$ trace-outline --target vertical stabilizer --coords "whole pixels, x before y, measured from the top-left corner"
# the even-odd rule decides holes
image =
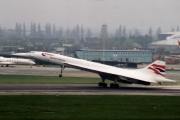
[[[165,77],[165,72],[166,66],[164,61],[156,60],[156,61],[144,68],[145,69],[150,70],[148,71],[152,71],[157,75],[159,75]]]

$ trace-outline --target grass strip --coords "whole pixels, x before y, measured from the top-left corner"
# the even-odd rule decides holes
[[[81,84],[86,84],[90,83],[91,84],[96,83],[96,84],[100,81],[102,80],[99,78],[91,78],[75,77],[61,77],[61,78],[57,76],[41,76],[25,75],[8,75],[0,74],[0,83],[3,84],[3,83],[16,84],[16,83],[19,84],[70,84],[68,83],[73,84],[78,84],[83,83]]]
[[[0,118],[3,120],[11,119],[16,120],[20,120],[24,119],[29,120],[35,119],[38,120],[42,119],[53,120],[61,119],[70,120],[81,120],[86,119],[84,120],[101,119],[109,120],[122,119],[162,119],[180,119],[180,113],[179,115],[180,107],[180,96],[75,96],[71,96],[61,95],[57,96],[49,95],[42,95],[40,96],[32,95],[25,96],[27,95],[17,95],[11,96],[0,96]]]
[[[61,78],[57,76],[46,76],[30,75],[10,75],[0,74],[0,84],[96,84],[101,81],[102,81],[101,78],[92,78],[76,77],[61,77]],[[175,81],[177,82],[165,82],[161,84],[163,85],[180,85],[180,81]],[[113,82],[109,80],[105,81],[108,83],[112,83]],[[153,83],[150,85],[157,85],[157,83]]]

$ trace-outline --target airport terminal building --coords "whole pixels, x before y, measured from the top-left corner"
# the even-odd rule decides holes
[[[152,62],[152,58],[153,56],[151,51],[147,50],[78,50],[75,52],[75,56],[80,59],[85,59],[91,61],[102,63],[115,66],[118,65],[127,65],[125,66],[130,67],[137,68],[137,64],[144,63],[150,63]]]

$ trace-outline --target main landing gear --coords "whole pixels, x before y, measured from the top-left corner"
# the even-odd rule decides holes
[[[101,82],[98,83],[99,87],[105,87],[103,88],[107,87],[107,83]]]
[[[112,88],[119,88],[119,84],[115,83],[117,82],[117,77],[114,78],[114,83],[111,83],[110,86]]]
[[[60,65],[61,69],[59,76],[60,77],[62,77],[62,73],[65,68],[65,66],[64,65]]]
[[[119,84],[115,83],[110,83],[110,88],[119,88]],[[107,83],[101,82],[99,82],[98,85],[100,87],[102,87],[106,88],[107,87]]]
[[[119,84],[115,83],[111,83],[110,86],[112,88],[119,88]]]
[[[106,88],[107,87],[107,83],[105,83],[105,77],[101,76],[102,80],[102,82],[99,82],[98,85],[100,87],[102,87]],[[115,77],[114,81],[115,82],[110,84],[110,88],[119,88],[119,84],[116,83],[117,79]]]
[[[100,82],[98,83],[99,87],[105,87],[103,88],[107,87],[107,83],[105,83],[105,79],[103,78],[102,77],[102,82]]]

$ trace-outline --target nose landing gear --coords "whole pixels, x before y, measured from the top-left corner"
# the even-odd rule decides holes
[[[59,76],[60,77],[62,77],[62,73],[65,68],[65,66],[64,65],[60,65],[61,69]]]

